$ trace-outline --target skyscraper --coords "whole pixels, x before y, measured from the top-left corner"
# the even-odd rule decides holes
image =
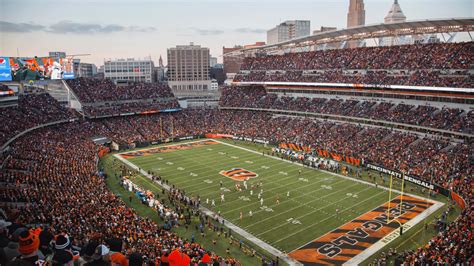
[[[365,12],[363,0],[350,0],[349,11],[347,17],[347,28],[355,27],[358,26],[365,25]]]

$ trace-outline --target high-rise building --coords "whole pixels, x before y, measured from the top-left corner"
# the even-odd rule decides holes
[[[365,24],[365,13],[364,4],[363,0],[350,0],[349,9],[347,17],[347,28],[349,28],[366,25]],[[353,48],[357,47],[359,42],[357,41],[349,41],[347,45],[348,45],[348,48]]]
[[[80,77],[96,77],[98,73],[98,72],[97,68],[95,64],[81,62],[81,60],[77,58],[76,57],[73,61],[74,76],[77,78]]]
[[[155,81],[160,82],[165,82],[166,80],[166,67],[164,66],[162,56],[160,55],[158,62],[158,66],[154,68],[155,77]]]
[[[86,63],[79,63],[79,65],[77,73],[75,73],[75,77],[95,77],[97,74],[97,67],[94,65],[96,64]]]
[[[388,13],[384,19],[384,23],[388,24],[389,23],[405,22],[406,21],[406,17],[401,9],[400,4],[399,6],[398,0],[394,0],[394,2],[391,8]]]
[[[365,13],[364,4],[363,0],[350,0],[349,11],[348,10],[347,21],[347,28],[348,28],[365,25]]]
[[[56,59],[60,58],[64,58],[66,57],[66,53],[64,52],[60,52],[56,51],[54,52],[49,52],[49,57],[52,57]]]
[[[211,68],[215,66],[216,64],[217,66],[217,57],[210,57],[210,66]]]
[[[141,60],[139,59],[128,58],[126,59],[108,60],[104,61],[104,77],[109,78],[115,81],[123,81],[146,82],[154,82],[154,64],[151,58]]]
[[[293,39],[310,35],[310,21],[306,20],[290,20],[286,21],[267,31],[267,44],[273,44]]]
[[[161,55],[160,54],[158,67],[163,67],[164,68],[163,60]]]
[[[210,55],[209,48],[205,48],[192,43],[189,45],[179,45],[174,48],[168,48],[167,53],[168,70],[167,74],[169,87],[170,86],[174,92],[178,92],[191,91],[206,91],[210,89],[211,82],[209,73]]]

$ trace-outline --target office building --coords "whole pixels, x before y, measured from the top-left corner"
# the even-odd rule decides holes
[[[290,20],[286,21],[267,31],[267,44],[273,44],[293,39],[301,37],[308,36],[311,34],[310,29],[310,21],[306,20]]]
[[[216,64],[217,66],[217,57],[210,57],[210,66],[211,68],[215,66]]]
[[[94,65],[96,64],[86,63],[79,63],[78,69],[76,73],[75,71],[75,77],[93,77],[97,76],[97,67]]]
[[[154,64],[151,58],[143,59],[144,60],[139,59],[127,58],[129,59],[105,60],[104,63],[104,77],[111,79],[115,81],[119,81],[124,82],[124,81],[141,82],[154,82]]]
[[[209,48],[205,48],[192,43],[189,45],[179,45],[174,48],[168,48],[167,53],[168,70],[167,74],[169,87],[170,86],[174,92],[199,91],[206,91],[210,89],[211,82],[209,73],[210,69],[210,57]]]
[[[211,81],[210,90],[215,91],[219,90],[218,89],[218,81],[216,79],[212,79]]]
[[[49,57],[52,57],[56,59],[59,58],[64,58],[66,57],[66,53],[65,52],[61,52],[55,51],[57,52],[49,52]]]

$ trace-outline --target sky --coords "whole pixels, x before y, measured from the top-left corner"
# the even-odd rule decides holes
[[[311,31],[326,26],[345,27],[349,0],[158,0],[0,0],[0,56],[46,56],[49,51],[64,51],[68,54],[91,54],[87,56],[79,56],[82,62],[94,63],[99,66],[103,64],[104,59],[131,58],[144,58],[150,56],[157,65],[160,54],[166,64],[166,50],[171,47],[192,43],[205,47],[209,47],[212,55],[222,62],[222,48],[254,43],[258,41],[266,41],[266,31],[286,20],[298,19],[311,21]],[[408,20],[419,20],[439,18],[447,18],[474,17],[474,0],[398,0]],[[365,0],[366,24],[382,23],[394,0]]]

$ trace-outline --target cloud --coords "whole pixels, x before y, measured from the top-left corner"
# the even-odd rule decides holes
[[[189,28],[198,34],[201,35],[206,36],[215,35],[219,35],[223,34],[226,30],[218,29],[209,29],[193,28]],[[254,28],[235,28],[237,29],[232,29],[228,31],[239,33],[243,33],[258,34],[266,33],[266,29]]]
[[[199,34],[200,35],[208,36],[211,35],[219,35],[224,33],[224,31],[223,30],[213,29],[207,29],[191,28],[193,30]]]
[[[60,21],[49,26],[27,23],[14,23],[10,22],[0,21],[0,32],[12,32],[23,33],[28,32],[43,31],[58,34],[90,34],[103,33],[126,32],[153,32],[157,30],[155,27],[128,26],[124,26],[116,24],[108,24],[104,25],[93,23],[81,23],[70,21]]]
[[[134,32],[153,32],[158,30],[154,27],[143,27],[135,26],[131,26],[127,28],[127,31]]]
[[[4,21],[0,21],[0,32],[17,32],[21,33],[37,31],[44,30],[45,28],[44,26],[36,24],[28,23],[13,23]]]
[[[112,24],[103,26],[99,24],[85,23],[80,23],[69,21],[60,21],[50,26],[47,30],[49,32],[61,34],[70,33],[82,34],[103,33],[110,33],[112,32],[123,31],[124,27],[117,25]]]
[[[235,29],[235,32],[242,33],[252,33],[259,34],[266,33],[267,30],[263,29],[255,28],[239,28]]]

